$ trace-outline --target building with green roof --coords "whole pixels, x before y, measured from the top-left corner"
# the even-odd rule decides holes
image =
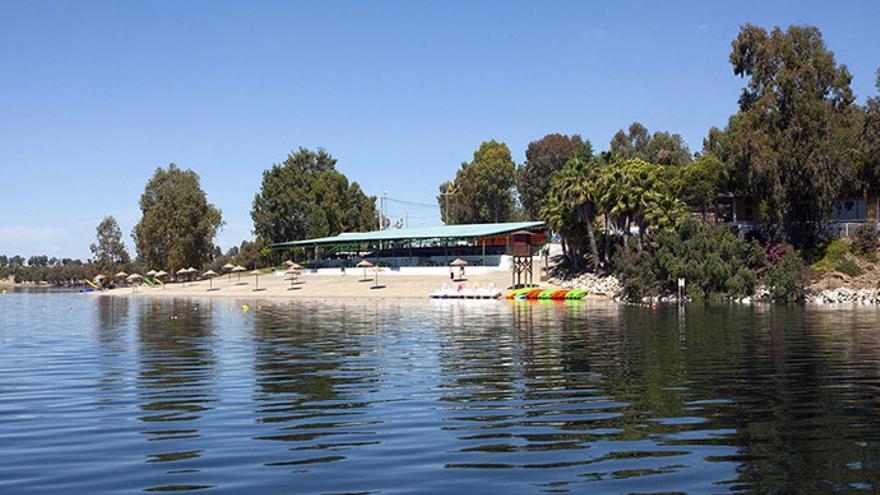
[[[493,263],[510,249],[511,235],[515,233],[523,234],[529,233],[535,247],[544,243],[545,223],[538,221],[522,222],[451,225],[395,229],[391,228],[377,231],[344,233],[334,236],[270,244],[268,248],[274,251],[299,251],[310,257],[316,266],[344,266],[350,261],[363,258],[382,260],[388,265],[446,266],[451,257],[463,258],[474,264],[485,265]]]

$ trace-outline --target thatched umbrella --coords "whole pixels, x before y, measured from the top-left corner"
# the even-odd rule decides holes
[[[364,278],[361,280],[368,280],[367,271],[367,269],[373,267],[373,264],[367,260],[362,260],[361,262],[357,263],[356,267],[365,269],[364,270]]]
[[[261,275],[263,275],[263,272],[258,269],[255,269],[248,274],[256,276],[255,277],[255,286],[254,291],[258,291],[259,289],[259,283],[258,283],[260,274]]]
[[[221,267],[222,271],[227,273],[228,275],[228,279],[232,280],[231,279],[231,270],[236,266],[230,263],[227,263]]]
[[[214,277],[218,276],[218,274],[212,270],[209,270],[202,274],[203,277],[208,279],[209,281],[209,289],[207,290],[212,290],[213,288],[212,282]]]
[[[132,291],[136,293],[137,281],[144,279],[142,278],[144,277],[136,273],[131,273],[133,274],[128,275],[125,280],[129,283],[132,284]]]
[[[247,270],[246,269],[246,268],[240,265],[237,265],[230,270],[231,273],[237,273],[238,275],[238,282],[242,281],[241,280],[241,273]]]
[[[119,271],[115,276],[115,278],[120,279],[124,279],[130,275],[128,273],[124,271]]]
[[[295,264],[295,266],[291,266],[286,272],[290,277],[291,284],[291,288],[294,284],[298,279],[300,272],[300,266]]]
[[[460,258],[457,258],[451,262],[450,266],[459,268],[459,280],[463,280],[464,274],[464,267],[468,265],[468,262]]]
[[[372,288],[379,288],[378,281],[378,273],[384,270],[382,266],[377,265],[372,268],[372,269],[375,273],[374,284]]]
[[[282,264],[289,267],[292,267],[297,264],[291,260],[287,260]]]
[[[154,277],[158,272],[154,270],[151,269],[144,274],[149,277]]]

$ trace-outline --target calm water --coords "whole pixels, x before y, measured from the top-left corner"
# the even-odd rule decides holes
[[[112,299],[72,294],[11,293],[0,297],[0,493],[131,493],[177,491],[220,493],[619,493],[640,492],[876,493],[880,488],[880,312],[869,309],[737,308],[635,308],[596,303],[298,303],[282,302]]]

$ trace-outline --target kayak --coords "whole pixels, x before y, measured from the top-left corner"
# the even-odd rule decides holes
[[[558,300],[565,299],[567,294],[570,291],[566,290],[562,289],[563,290],[556,290],[550,297],[550,299],[554,300]]]
[[[516,289],[507,294],[506,298],[509,299],[513,299],[520,295],[520,294],[524,294],[529,291],[533,289],[530,288],[519,288],[521,289]]]
[[[544,290],[538,294],[537,298],[543,300],[548,300],[552,297],[551,296],[557,291],[553,289],[547,289],[549,290]]]
[[[581,299],[587,295],[587,291],[582,289],[575,289],[568,292],[564,298],[568,300]]]

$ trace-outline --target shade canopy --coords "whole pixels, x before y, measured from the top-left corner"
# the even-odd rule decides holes
[[[295,267],[292,267],[287,270],[286,271],[287,274],[296,274],[300,272],[300,269]]]
[[[184,268],[180,268],[176,273],[177,275],[181,275],[189,273],[188,269]]]
[[[240,265],[238,265],[234,267],[229,271],[239,273],[237,272],[242,272],[246,271],[246,268]]]
[[[372,270],[375,272],[380,272],[384,270],[385,269],[381,266],[377,265],[372,268]]]
[[[203,277],[209,277],[207,278],[216,277],[218,274],[212,270],[209,270],[202,274]]]
[[[157,277],[163,277],[168,275],[168,273],[164,271],[161,271],[154,273],[154,276]]]
[[[225,270],[232,270],[236,266],[230,263],[226,263],[228,264],[223,265],[222,269]]]
[[[373,264],[367,260],[361,260],[356,266],[356,267],[361,268],[368,268],[373,267]]]
[[[128,273],[124,271],[120,271],[114,276],[117,278],[124,278],[130,275]]]
[[[451,266],[461,267],[462,266],[467,266],[468,262],[460,258],[457,258],[450,263]]]
[[[291,266],[290,264],[290,268],[296,270],[301,270],[303,267],[300,265],[294,262]]]
[[[129,281],[139,280],[143,278],[144,277],[139,274],[135,273],[133,273],[127,277],[126,280]]]
[[[150,270],[146,272],[146,276],[153,276],[157,275],[158,272],[154,270]]]
[[[198,271],[197,269],[193,267],[189,267],[188,269],[187,267],[187,272],[190,273],[198,273]]]
[[[263,275],[263,272],[258,269],[255,269],[248,274],[258,276]]]
[[[283,264],[289,267],[291,267],[295,265],[296,263],[291,260],[286,260]]]
[[[102,274],[98,274],[98,275],[94,277],[94,280],[103,280],[107,278],[107,277]]]

